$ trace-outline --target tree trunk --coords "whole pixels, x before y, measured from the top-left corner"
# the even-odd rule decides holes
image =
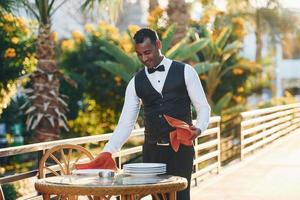
[[[168,21],[169,25],[175,23],[176,25],[176,33],[175,33],[171,44],[174,45],[184,37],[185,37],[187,31],[188,21],[190,17],[188,10],[188,7],[184,0],[171,0],[173,1],[169,1],[167,10],[168,18],[169,18]]]
[[[153,10],[158,6],[159,6],[158,0],[149,0],[149,6],[148,11],[149,13]]]
[[[40,25],[38,34],[36,55],[38,60],[37,69],[31,76],[33,84],[32,106],[36,108],[34,112],[31,114],[33,117],[32,123],[26,125],[31,127],[34,131],[34,141],[39,142],[50,141],[58,139],[60,131],[59,128],[62,124],[61,119],[61,114],[67,110],[60,105],[59,92],[59,87],[60,83],[59,74],[57,67],[57,64],[55,60],[54,43],[53,39],[51,35],[51,25],[49,24],[47,25]]]

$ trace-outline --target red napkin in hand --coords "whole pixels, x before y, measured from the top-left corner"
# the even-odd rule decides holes
[[[89,162],[80,164],[75,164],[75,167],[77,170],[82,169],[108,169],[117,170],[117,166],[113,158],[112,159],[112,154],[108,152],[102,152],[95,158]]]
[[[188,146],[192,146],[193,144],[191,139],[192,137],[192,133],[189,124],[181,120],[173,118],[167,115],[164,115],[165,118],[169,125],[177,129],[173,130],[175,131],[170,132],[170,139],[171,145],[174,151],[177,152],[178,152],[180,144],[183,144]]]

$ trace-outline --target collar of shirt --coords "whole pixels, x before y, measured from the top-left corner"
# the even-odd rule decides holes
[[[157,66],[164,65],[165,69],[164,73],[165,73],[167,74],[172,63],[172,60],[169,59],[164,56],[162,60]],[[156,73],[149,74],[147,68],[148,67],[145,67],[145,71],[147,76],[150,77],[150,76],[154,76]]]

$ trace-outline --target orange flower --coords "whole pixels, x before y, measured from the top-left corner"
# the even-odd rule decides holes
[[[8,22],[13,22],[14,20],[14,18],[12,14],[10,13],[8,14],[6,14],[2,17]]]
[[[52,40],[56,42],[58,41],[58,36],[57,32],[52,32],[51,35]]]
[[[8,59],[12,58],[16,56],[16,52],[14,48],[9,48],[5,51],[4,58]]]
[[[19,38],[15,37],[13,37],[12,36],[11,41],[13,44],[17,44],[19,42]]]
[[[114,79],[115,81],[117,86],[120,86],[121,84],[122,79],[121,78],[120,76],[115,76]]]
[[[244,88],[242,86],[237,88],[238,93],[240,93],[244,92]]]
[[[244,71],[242,71],[244,70],[240,68],[236,68],[234,69],[233,70],[233,74],[238,75],[242,75]]]
[[[24,18],[20,17],[19,17],[16,19],[18,23],[21,28],[26,26],[26,22]]]
[[[74,47],[74,41],[72,40],[64,40],[63,42],[62,40],[61,47],[63,51],[69,51],[73,49]]]
[[[238,103],[243,103],[244,99],[242,96],[234,96],[233,99]]]
[[[93,31],[92,35],[93,33],[93,36],[98,37],[102,36],[100,35],[102,34],[98,31]]]
[[[94,29],[93,25],[88,23],[89,24],[85,24],[84,29],[86,32],[91,33]]]
[[[82,41],[84,38],[83,34],[78,31],[73,31],[72,34],[72,36],[76,43],[77,42],[78,43]]]
[[[141,28],[139,26],[135,25],[130,25],[129,24],[128,29],[132,34],[134,34]]]

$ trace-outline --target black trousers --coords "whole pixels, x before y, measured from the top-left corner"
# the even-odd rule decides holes
[[[185,190],[177,192],[177,200],[190,200],[190,186],[191,176],[193,168],[194,148],[193,146],[180,145],[179,151],[175,152],[170,146],[158,146],[155,144],[150,144],[145,142],[143,146],[143,162],[147,163],[151,162],[160,163],[166,163],[167,167],[167,174],[172,175],[184,177],[188,180],[188,186]]]

